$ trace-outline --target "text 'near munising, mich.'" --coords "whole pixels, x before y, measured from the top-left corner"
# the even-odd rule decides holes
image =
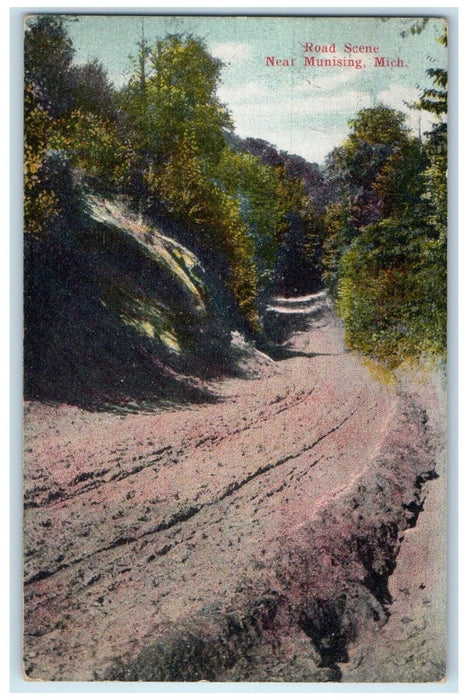
[[[265,56],[265,67],[288,68],[301,66],[321,68],[332,67],[363,69],[369,66],[377,68],[399,68],[408,67],[401,57],[389,57],[380,55],[380,47],[376,45],[356,44],[347,41],[343,46],[341,51],[337,50],[336,43],[326,44],[317,44],[313,42],[307,42],[303,43],[304,51],[302,61],[297,57],[283,57],[275,55]],[[370,59],[369,64],[364,62],[364,55]]]

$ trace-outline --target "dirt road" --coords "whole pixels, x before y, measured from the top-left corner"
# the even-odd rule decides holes
[[[258,353],[240,352],[240,363],[248,377],[229,378],[211,387],[219,399],[211,403],[148,411],[129,405],[126,411],[87,412],[71,406],[28,403],[25,410],[25,673],[33,680],[243,680],[282,681],[380,680],[438,680],[444,674],[443,605],[443,555],[431,559],[431,526],[425,536],[418,586],[425,580],[424,604],[437,624],[423,640],[424,653],[411,662],[411,622],[397,624],[392,637],[408,637],[385,661],[375,656],[396,605],[400,619],[415,602],[409,593],[401,600],[390,584],[406,529],[415,525],[426,496],[441,514],[445,487],[439,476],[444,465],[440,393],[432,374],[417,381],[410,372],[400,382],[386,383],[375,377],[359,358],[345,349],[340,329],[322,293],[297,300],[275,299],[265,315],[276,335],[275,363]],[[423,550],[416,537],[407,573],[410,588],[417,583],[410,565]],[[440,575],[425,576],[434,565]]]

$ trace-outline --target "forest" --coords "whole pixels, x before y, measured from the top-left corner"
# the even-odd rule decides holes
[[[57,322],[58,314],[84,313],[76,299],[93,297],[97,289],[88,289],[90,256],[95,267],[100,264],[98,250],[83,247],[87,203],[84,192],[119,198],[138,220],[155,227],[165,221],[175,239],[196,253],[204,268],[211,270],[223,287],[221,303],[229,330],[238,329],[260,347],[264,341],[263,311],[269,298],[276,294],[291,297],[326,289],[344,326],[348,346],[391,368],[417,357],[444,358],[446,350],[447,185],[447,71],[429,67],[433,88],[422,90],[417,108],[433,114],[433,128],[419,137],[411,134],[403,114],[380,103],[358,112],[350,123],[347,139],[330,153],[321,167],[255,138],[241,139],[235,134],[231,116],[217,96],[223,63],[209,54],[203,41],[192,35],[169,35],[150,45],[143,35],[135,50],[132,76],[122,88],[113,87],[98,59],[80,66],[74,63],[74,49],[67,31],[67,19],[56,15],[40,15],[28,21],[25,33],[24,139],[25,352],[26,393],[39,397],[47,374],[57,376],[51,346],[75,342],[65,321]],[[122,304],[95,279],[106,305],[123,319]],[[125,248],[115,249],[111,255],[125,255]]]

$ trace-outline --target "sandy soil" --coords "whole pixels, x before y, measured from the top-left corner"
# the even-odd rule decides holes
[[[345,350],[341,329],[322,294],[299,300],[276,300],[267,311],[271,318],[287,318],[292,337],[285,343],[278,337],[275,363],[257,353],[238,352],[250,378],[230,378],[213,385],[217,403],[145,409],[134,404],[95,413],[67,405],[25,404],[24,522],[25,672],[29,679],[64,680],[405,681],[438,681],[445,671],[444,603],[445,505],[443,398],[435,374],[408,371],[391,384],[373,375],[359,357]]]

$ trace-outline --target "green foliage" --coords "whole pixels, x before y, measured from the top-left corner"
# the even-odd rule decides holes
[[[326,232],[325,238],[323,243],[321,263],[323,280],[327,287],[333,299],[335,300],[337,293],[339,260],[341,256],[356,235],[356,230],[351,223],[351,215],[349,201],[345,198],[342,201],[330,204],[327,208],[323,220],[323,225]]]
[[[227,283],[248,326],[253,330],[259,327],[257,304],[259,291],[264,291],[280,268],[284,277],[314,255],[316,234],[302,181],[290,175],[283,164],[266,165],[257,157],[231,147],[226,136],[232,128],[231,116],[216,97],[222,63],[208,54],[204,42],[191,36],[170,35],[151,46],[142,35],[135,61],[133,74],[125,87],[116,92],[109,84],[105,72],[96,60],[79,67],[73,64],[74,51],[66,30],[66,18],[50,15],[39,15],[28,22],[25,37],[25,124],[25,210],[26,230],[37,235],[46,230],[59,205],[59,198],[43,177],[49,152],[57,153],[74,167],[133,197],[141,208],[161,209],[189,229],[208,258],[213,255],[227,267]]]
[[[259,287],[263,288],[268,285],[275,268],[278,250],[288,227],[287,215],[293,202],[289,199],[283,175],[278,168],[267,167],[256,157],[244,152],[225,148],[214,171],[217,183],[233,198],[239,202],[242,219],[251,244]]]
[[[24,64],[25,83],[34,86],[35,97],[40,105],[53,117],[59,116],[69,110],[72,104],[72,98],[73,78],[71,68],[74,51],[65,27],[66,21],[63,17],[55,15],[41,15],[34,17],[28,18],[25,25]]]
[[[237,197],[230,194],[212,179],[206,177],[202,161],[197,153],[196,139],[188,131],[166,162],[164,167],[149,173],[146,178],[150,190],[156,192],[174,218],[179,220],[197,232],[200,242],[208,249],[215,249],[229,262],[230,274],[228,284],[236,299],[242,314],[252,328],[257,327],[258,319],[256,307],[257,284],[252,242],[247,235],[246,227],[240,212],[240,203]]]
[[[146,170],[161,167],[179,147],[190,128],[194,148],[198,154],[208,161],[215,161],[225,146],[224,129],[232,126],[228,113],[218,100],[216,94],[222,63],[208,54],[203,42],[190,36],[185,38],[178,35],[173,35],[157,41],[153,48],[143,39],[138,45],[139,50],[133,75],[118,97],[119,104],[126,114],[128,129],[140,159]]]
[[[162,204],[171,215],[194,231],[206,250],[213,249],[228,261],[230,272],[228,282],[242,314],[252,328],[259,324],[256,308],[257,282],[252,243],[247,234],[246,225],[241,215],[241,204],[236,192],[231,192],[220,183],[218,164],[226,148],[225,129],[231,126],[229,115],[216,96],[221,66],[220,62],[210,56],[202,42],[190,36],[185,38],[178,36],[167,36],[151,47],[142,38],[134,73],[127,86],[118,96],[119,103],[125,113],[129,136],[133,146],[134,161],[130,163],[130,170],[141,175],[136,194],[146,200]]]
[[[115,122],[94,113],[80,109],[76,109],[69,113],[66,117],[55,120],[49,136],[49,148],[61,150],[65,152],[73,165],[83,170],[88,174],[105,180],[110,184],[118,184],[125,179],[127,172],[126,160],[130,149],[125,142],[120,139],[120,133]]]
[[[448,162],[447,139],[447,123],[448,95],[447,91],[448,79],[448,71],[444,68],[431,68],[427,72],[433,80],[434,88],[424,91],[418,107],[427,110],[436,116],[436,122],[431,130],[427,135],[426,151],[429,162],[425,172],[425,191],[424,198],[428,207],[428,219],[435,226],[442,241],[446,241],[447,231],[447,168]],[[447,46],[447,27],[439,40],[442,45]]]
[[[125,176],[128,145],[119,133],[113,93],[102,67],[95,61],[83,66],[72,65],[74,51],[66,31],[66,18],[52,15],[40,15],[27,21],[25,36],[25,76],[24,109],[25,134],[24,149],[24,202],[25,232],[40,237],[45,237],[49,225],[57,211],[58,197],[52,186],[46,182],[45,165],[49,152],[59,150],[70,163],[90,174],[107,180],[111,183],[120,182]]]
[[[361,142],[376,146],[388,146],[391,144],[399,144],[404,140],[407,135],[408,131],[405,125],[405,118],[402,113],[381,104],[374,107],[364,109],[359,112],[356,118],[350,121],[350,126],[352,130],[345,147],[351,150],[355,150]]]
[[[222,63],[209,55],[202,41],[191,36],[185,38],[175,35],[157,42],[150,56],[150,63],[153,73],[147,82],[150,101],[155,106],[155,125],[158,136],[158,156],[162,157],[167,156],[183,137],[189,123],[193,136],[197,152],[210,161],[216,161],[219,154],[225,145],[224,129],[232,126],[228,111],[219,103],[216,93],[220,78]]]
[[[24,225],[25,233],[37,237],[42,237],[50,221],[57,212],[57,197],[45,184],[44,170],[51,119],[38,102],[30,85],[26,84],[24,103],[24,178],[23,205]]]
[[[382,361],[391,367],[396,367],[407,358],[424,354],[444,356],[446,339],[445,326],[445,268],[439,264],[439,257],[443,252],[429,230],[423,227],[417,229],[398,221],[384,220],[366,228],[341,258],[337,300],[337,310],[345,322],[346,340],[351,347]]]
[[[354,227],[355,231],[362,227],[386,217],[392,216],[393,212],[401,212],[401,207],[412,207],[420,196],[416,183],[420,169],[421,150],[417,141],[410,136],[404,122],[404,114],[382,105],[360,111],[355,119],[350,122],[351,133],[342,146],[334,150],[330,155],[327,162],[328,177],[338,193],[338,201],[345,202],[349,217],[348,227]]]
[[[426,72],[433,81],[433,87],[424,90],[417,107],[425,110],[440,117],[447,115],[448,97],[447,89],[448,83],[448,73],[446,68],[429,68]],[[446,47],[448,44],[448,34],[446,26],[443,33],[438,39],[439,43]]]
[[[59,17],[45,15],[26,22],[24,61],[24,213],[24,225],[25,233],[38,238],[44,237],[48,226],[57,212],[58,197],[47,184],[45,170],[50,135],[54,128],[54,117],[68,109],[71,103],[68,97],[67,79],[73,55],[73,50],[65,30],[63,20]]]
[[[229,147],[226,138],[226,130],[232,128],[231,118],[216,96],[222,63],[210,56],[201,40],[176,35],[167,37],[150,48],[142,38],[133,76],[118,98],[131,126],[137,160],[135,170],[144,171],[138,196],[163,204],[170,213],[195,231],[203,245],[220,253],[228,260],[231,272],[229,284],[235,295],[240,309],[251,325],[257,325],[256,294],[268,285],[276,265],[279,248],[284,242],[290,227],[291,214],[305,209],[306,202],[302,184],[287,177],[282,166],[267,167],[256,157]]]
[[[408,31],[402,31],[401,34],[402,37],[405,38],[410,35],[417,35],[421,33],[424,29],[429,21],[429,17],[424,17],[413,22]]]
[[[424,144],[410,135],[404,124],[403,115],[380,105],[360,112],[351,123],[351,134],[343,145],[332,153],[327,167],[337,195],[335,202],[328,206],[324,220],[328,235],[324,247],[323,262],[324,278],[336,300],[337,311],[344,321],[348,345],[394,368],[407,358],[422,355],[444,356],[446,344],[446,262],[445,241],[446,151],[445,140],[440,130],[432,133]]]

